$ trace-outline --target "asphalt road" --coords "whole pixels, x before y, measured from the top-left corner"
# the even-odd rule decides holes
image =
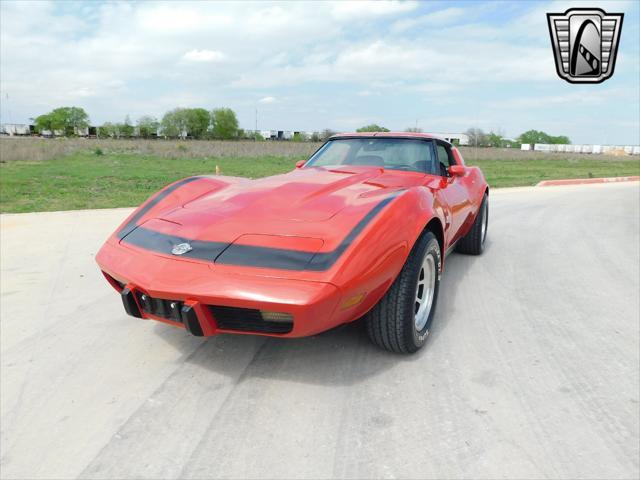
[[[311,338],[289,341],[246,336],[225,336],[202,340],[162,324],[126,317],[118,296],[100,275],[93,258],[101,243],[129,211],[124,209],[1,216],[1,478],[290,478],[448,477],[499,478],[639,478],[640,183],[493,190],[487,251],[480,258],[452,254],[445,272],[432,335],[423,351],[409,358],[386,353],[373,347],[357,324]]]

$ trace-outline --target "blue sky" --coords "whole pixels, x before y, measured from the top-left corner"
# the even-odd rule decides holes
[[[46,2],[0,1],[0,81],[2,122],[22,123],[57,106],[76,105],[86,109],[95,125],[149,114],[158,117],[173,107],[234,108],[243,128],[253,128],[256,107],[259,129],[316,130],[328,128],[345,132],[373,122],[398,131],[416,125],[428,132],[457,132],[475,126],[513,137],[531,128],[569,136],[574,143],[617,144],[640,144],[640,2],[406,2],[276,3]],[[562,12],[573,5],[626,13],[614,77],[599,85],[574,85],[557,78],[546,22],[546,12]]]

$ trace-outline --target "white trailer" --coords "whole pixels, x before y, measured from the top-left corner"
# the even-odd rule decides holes
[[[551,152],[551,145],[547,144],[536,144],[538,143],[534,144],[534,151],[539,151],[547,153]]]
[[[437,133],[435,132],[430,134],[432,135],[441,138],[453,144],[464,146],[470,146],[470,140],[468,135],[464,133]]]
[[[0,133],[5,134],[11,136],[21,136],[30,135],[30,128],[28,124],[13,124],[5,123],[0,126]]]

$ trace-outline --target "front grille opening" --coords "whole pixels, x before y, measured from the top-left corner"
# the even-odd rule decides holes
[[[117,280],[115,278],[103,271],[102,272],[104,276],[107,280],[118,292],[122,292],[123,288],[124,289],[125,285],[124,283]]]
[[[222,306],[208,306],[216,322],[219,329],[261,333],[271,333],[280,334],[292,332],[293,324],[293,318],[291,314],[280,312],[261,311],[256,309],[252,309]]]

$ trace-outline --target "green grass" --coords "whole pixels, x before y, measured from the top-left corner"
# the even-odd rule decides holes
[[[539,181],[554,179],[589,178],[627,176],[640,175],[640,158],[626,157],[620,160],[604,160],[592,157],[581,160],[567,160],[555,158],[545,158],[530,160],[479,160],[475,161],[466,159],[466,164],[479,166],[483,171],[490,186],[496,188],[502,187],[525,186],[536,185]]]
[[[92,152],[79,152],[67,156],[41,161],[11,161],[0,164],[0,212],[22,212],[121,207],[138,205],[163,186],[177,179],[196,174],[213,174],[218,165],[222,174],[255,178],[293,170],[296,158],[277,156],[222,158],[203,159],[199,158],[171,159],[139,154],[109,153],[98,155]],[[542,180],[562,178],[577,178],[640,175],[640,160],[636,158],[616,160],[600,160],[592,158],[581,160],[562,160],[555,157],[528,160],[468,160],[467,163],[481,166],[491,187],[500,187],[533,185]]]
[[[294,169],[295,159],[283,157],[193,159],[171,159],[135,154],[106,154],[99,156],[92,153],[76,153],[69,156],[37,162],[15,161],[0,164],[0,212],[25,212],[120,207],[136,206],[162,187],[178,179],[197,174],[214,174],[218,165],[223,174],[255,178],[285,172]]]

